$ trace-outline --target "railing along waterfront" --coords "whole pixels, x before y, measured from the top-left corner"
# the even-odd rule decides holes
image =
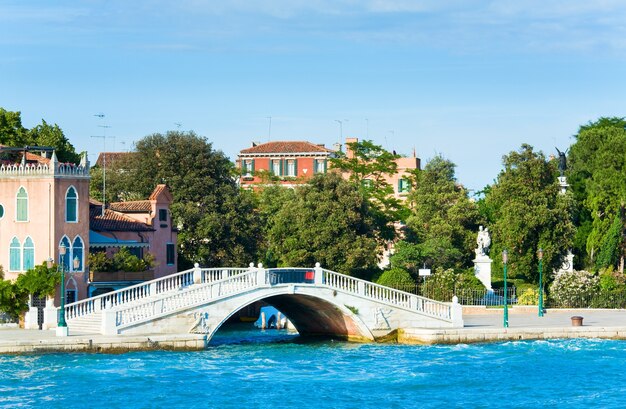
[[[116,313],[116,325],[119,329],[143,321],[156,318],[181,309],[195,306],[220,297],[237,293],[256,287],[258,275],[256,270],[244,269],[232,269],[234,274],[226,274],[228,278],[212,281],[207,281],[203,285],[185,288],[180,291],[175,292],[164,298],[126,305],[119,307]],[[209,274],[208,277],[216,277],[218,276]],[[213,269],[223,271],[229,269]]]
[[[322,269],[323,273],[323,282],[330,287],[339,289],[346,292],[359,295],[381,302],[390,304],[419,312],[433,317],[445,319],[452,319],[452,313],[451,306],[447,303],[436,301],[413,294],[384,286],[324,269]]]
[[[66,319],[72,319],[87,315],[105,309],[142,301],[151,297],[155,297],[160,294],[176,291],[194,284],[194,274],[198,276],[200,283],[209,283],[219,280],[223,277],[227,278],[238,275],[251,270],[244,268],[210,268],[202,269],[194,268],[160,278],[152,280],[100,295],[82,300],[66,305]]]

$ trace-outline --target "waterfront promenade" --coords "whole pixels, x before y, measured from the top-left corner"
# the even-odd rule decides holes
[[[565,310],[548,310],[543,317],[538,317],[536,308],[510,308],[509,328],[503,328],[501,309],[489,309],[477,307],[465,307],[464,312],[465,328],[451,329],[403,329],[398,331],[398,342],[405,344],[444,344],[490,342],[513,340],[570,338],[589,338],[626,339],[626,310],[593,310],[587,309]],[[208,345],[204,334],[152,334],[125,336],[111,336],[88,334],[72,334],[68,337],[56,337],[54,331],[27,330],[3,327],[0,331],[0,353],[34,353],[79,351],[102,352],[122,352],[134,350],[153,350],[157,349],[180,350],[202,350]],[[572,327],[571,316],[582,316],[584,319],[582,327]]]

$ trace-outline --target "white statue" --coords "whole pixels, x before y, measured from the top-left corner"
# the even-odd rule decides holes
[[[475,250],[476,256],[478,257],[482,256],[486,256],[489,247],[491,243],[491,239],[489,233],[488,228],[483,228],[483,226],[479,226],[479,230],[476,241],[478,246]]]

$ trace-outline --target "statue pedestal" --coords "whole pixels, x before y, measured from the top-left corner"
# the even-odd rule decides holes
[[[492,291],[491,280],[491,265],[493,261],[486,255],[479,255],[473,260],[474,264],[474,272],[476,277],[480,280],[487,290]]]

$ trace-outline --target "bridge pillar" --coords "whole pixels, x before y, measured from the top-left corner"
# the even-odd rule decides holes
[[[117,328],[116,315],[116,311],[111,308],[111,304],[109,302],[106,307],[102,312],[101,331],[102,335],[118,335]]]
[[[452,300],[451,311],[451,316],[453,327],[462,328],[464,325],[462,314],[462,307],[458,301],[458,297],[454,296]]]
[[[323,271],[319,262],[318,261],[315,265],[315,272],[314,283],[317,285],[322,285],[323,283]]]
[[[202,272],[198,263],[196,263],[194,264],[193,275],[193,280],[194,284],[200,284],[202,281]]]
[[[257,285],[262,285],[266,284],[266,271],[263,267],[263,264],[261,263],[258,264],[257,277]]]

